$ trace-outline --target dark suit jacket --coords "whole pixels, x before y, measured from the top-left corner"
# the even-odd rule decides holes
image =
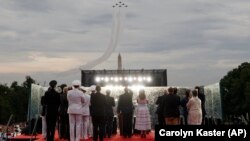
[[[101,93],[94,93],[96,94],[91,94],[90,105],[91,103],[91,116],[96,116],[105,117],[106,115],[106,108],[107,104],[105,95]]]
[[[163,115],[164,106],[164,102],[166,94],[165,96],[165,94],[163,95],[158,97],[156,103],[156,105],[158,105],[156,112],[156,114],[162,114]]]
[[[188,103],[189,99],[186,97],[184,97],[181,101],[181,103],[180,103],[183,109],[183,115],[186,116],[188,115],[188,110],[186,104]]]
[[[45,101],[44,97],[46,96],[42,96],[41,99],[42,110],[41,113],[42,116],[45,116],[46,112],[46,108]]]
[[[117,111],[119,113],[125,113],[123,114],[133,113],[134,107],[132,101],[132,95],[128,93],[126,93],[119,96]]]
[[[201,101],[202,113],[203,116],[206,115],[205,104],[205,94],[203,93],[198,93],[198,96]]]
[[[107,104],[106,111],[106,115],[109,116],[114,116],[113,109],[114,105],[115,107],[115,102],[113,97],[107,96],[106,97]]]
[[[59,115],[63,116],[66,115],[67,115],[68,104],[67,95],[68,94],[62,93],[60,95],[60,102],[59,111]]]
[[[164,116],[167,117],[179,117],[180,115],[179,106],[180,108],[180,97],[178,95],[174,94],[170,94],[166,95],[164,103]]]
[[[57,92],[53,89],[49,89],[49,90],[45,92],[44,101],[44,102],[46,106],[46,113],[47,111],[46,115],[47,114],[57,115],[58,114],[58,110],[60,103],[60,96],[58,92]]]

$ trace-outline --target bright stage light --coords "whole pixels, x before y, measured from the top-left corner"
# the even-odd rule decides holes
[[[128,79],[129,82],[132,82],[133,80],[132,76],[131,78],[130,76]]]
[[[115,82],[118,82],[118,77],[115,77]]]
[[[152,78],[151,77],[147,77],[147,81],[150,82],[152,81]]]
[[[105,82],[108,82],[109,80],[109,78],[107,77],[105,77]]]
[[[114,80],[114,78],[112,77],[109,79]]]
[[[129,79],[126,77],[123,79],[126,81]]]
[[[143,78],[142,80],[142,77],[138,77],[138,81],[141,82],[142,82]]]
[[[96,79],[96,82],[100,82],[100,77],[96,77],[95,81]]]

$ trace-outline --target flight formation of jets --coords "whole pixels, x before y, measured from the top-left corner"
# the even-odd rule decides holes
[[[124,3],[120,1],[111,7],[114,7],[112,8],[119,7],[127,7],[129,6]]]

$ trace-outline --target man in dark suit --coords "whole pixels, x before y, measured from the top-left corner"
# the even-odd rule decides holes
[[[44,102],[46,106],[46,114],[47,132],[47,141],[54,141],[54,137],[55,131],[56,122],[58,114],[58,110],[60,103],[60,96],[58,92],[56,92],[55,88],[57,84],[57,81],[53,80],[48,84],[50,85],[49,89],[45,92]]]
[[[179,125],[180,123],[180,113],[179,109],[180,105],[180,97],[176,94],[174,92],[174,88],[170,87],[168,90],[169,94],[167,95],[166,96],[164,102],[164,110],[165,124],[168,125]]]
[[[131,138],[132,134],[132,127],[133,113],[134,107],[132,101],[132,93],[130,93],[128,87],[125,87],[124,92],[125,90],[125,93],[119,96],[117,111],[119,115],[120,113],[122,116],[122,135],[126,138]]]
[[[113,129],[113,122],[114,116],[113,107],[115,107],[115,103],[114,98],[110,96],[110,92],[111,94],[110,90],[106,90],[106,99],[107,103],[106,112],[106,121],[107,119],[106,126],[106,133],[109,139],[111,137]]]
[[[60,94],[60,98],[59,115],[59,119],[58,123],[59,127],[58,126],[59,132],[59,138],[62,139],[69,139],[69,116],[67,112],[68,107],[67,92],[68,90],[67,85],[63,85],[65,84],[61,85],[62,93]]]
[[[205,117],[206,113],[205,106],[205,95],[201,88],[202,87],[197,86],[194,88],[198,90],[198,97],[201,101],[202,115],[202,125],[206,124],[205,123]]]
[[[161,126],[165,125],[165,121],[163,112],[164,108],[164,101],[167,94],[167,90],[165,90],[164,95],[160,96],[157,98],[156,105],[158,105],[156,112],[156,113],[158,117],[158,122],[160,126]]]
[[[100,86],[96,86],[96,90],[97,92],[93,94],[91,94],[91,100],[90,98],[91,108],[91,112],[93,127],[93,140],[96,141],[98,140],[98,136],[99,137],[99,141],[103,141],[105,129],[105,126],[106,106],[107,105],[106,98],[104,94],[100,93],[101,89],[101,87]]]

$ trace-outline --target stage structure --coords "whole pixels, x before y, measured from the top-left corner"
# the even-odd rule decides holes
[[[215,83],[217,84],[207,85],[209,86],[204,86],[204,91],[206,98],[206,104],[205,106],[207,114],[206,117],[209,118],[214,119],[218,119],[222,120],[222,108],[221,104],[220,87],[219,83]],[[143,88],[145,90],[146,96],[149,102],[148,106],[150,110],[152,124],[152,128],[158,122],[157,119],[156,111],[157,107],[155,103],[158,97],[164,94],[164,90],[168,89],[169,87],[170,86],[164,87],[134,87],[132,86],[128,88],[132,91],[133,95],[133,103],[136,108],[137,104],[136,100],[138,97],[139,90]],[[45,92],[48,88],[33,84],[32,83],[31,96],[31,102],[29,103],[29,107],[30,119],[34,118],[41,113],[41,103],[40,105],[41,96],[43,96]],[[118,99],[120,95],[124,93],[124,87],[112,87],[106,86],[108,87],[102,87],[102,88],[101,92],[105,94],[105,93],[107,89],[111,90],[111,96],[114,97],[117,106]],[[187,88],[183,87],[177,87],[178,89],[178,93],[177,93],[182,99],[185,95],[185,92]],[[85,87],[87,95],[91,93],[90,87]],[[113,108],[116,110],[117,107]],[[113,112],[116,114],[116,111]]]
[[[131,86],[135,85],[139,86],[158,87],[164,86],[168,86],[167,81],[167,70],[165,69],[143,70],[145,69],[137,70],[121,70],[117,69],[119,70],[82,70],[81,74],[82,80],[81,78],[82,84],[82,85],[88,87],[92,85],[109,86],[109,85],[116,86],[122,86],[126,85]]]

